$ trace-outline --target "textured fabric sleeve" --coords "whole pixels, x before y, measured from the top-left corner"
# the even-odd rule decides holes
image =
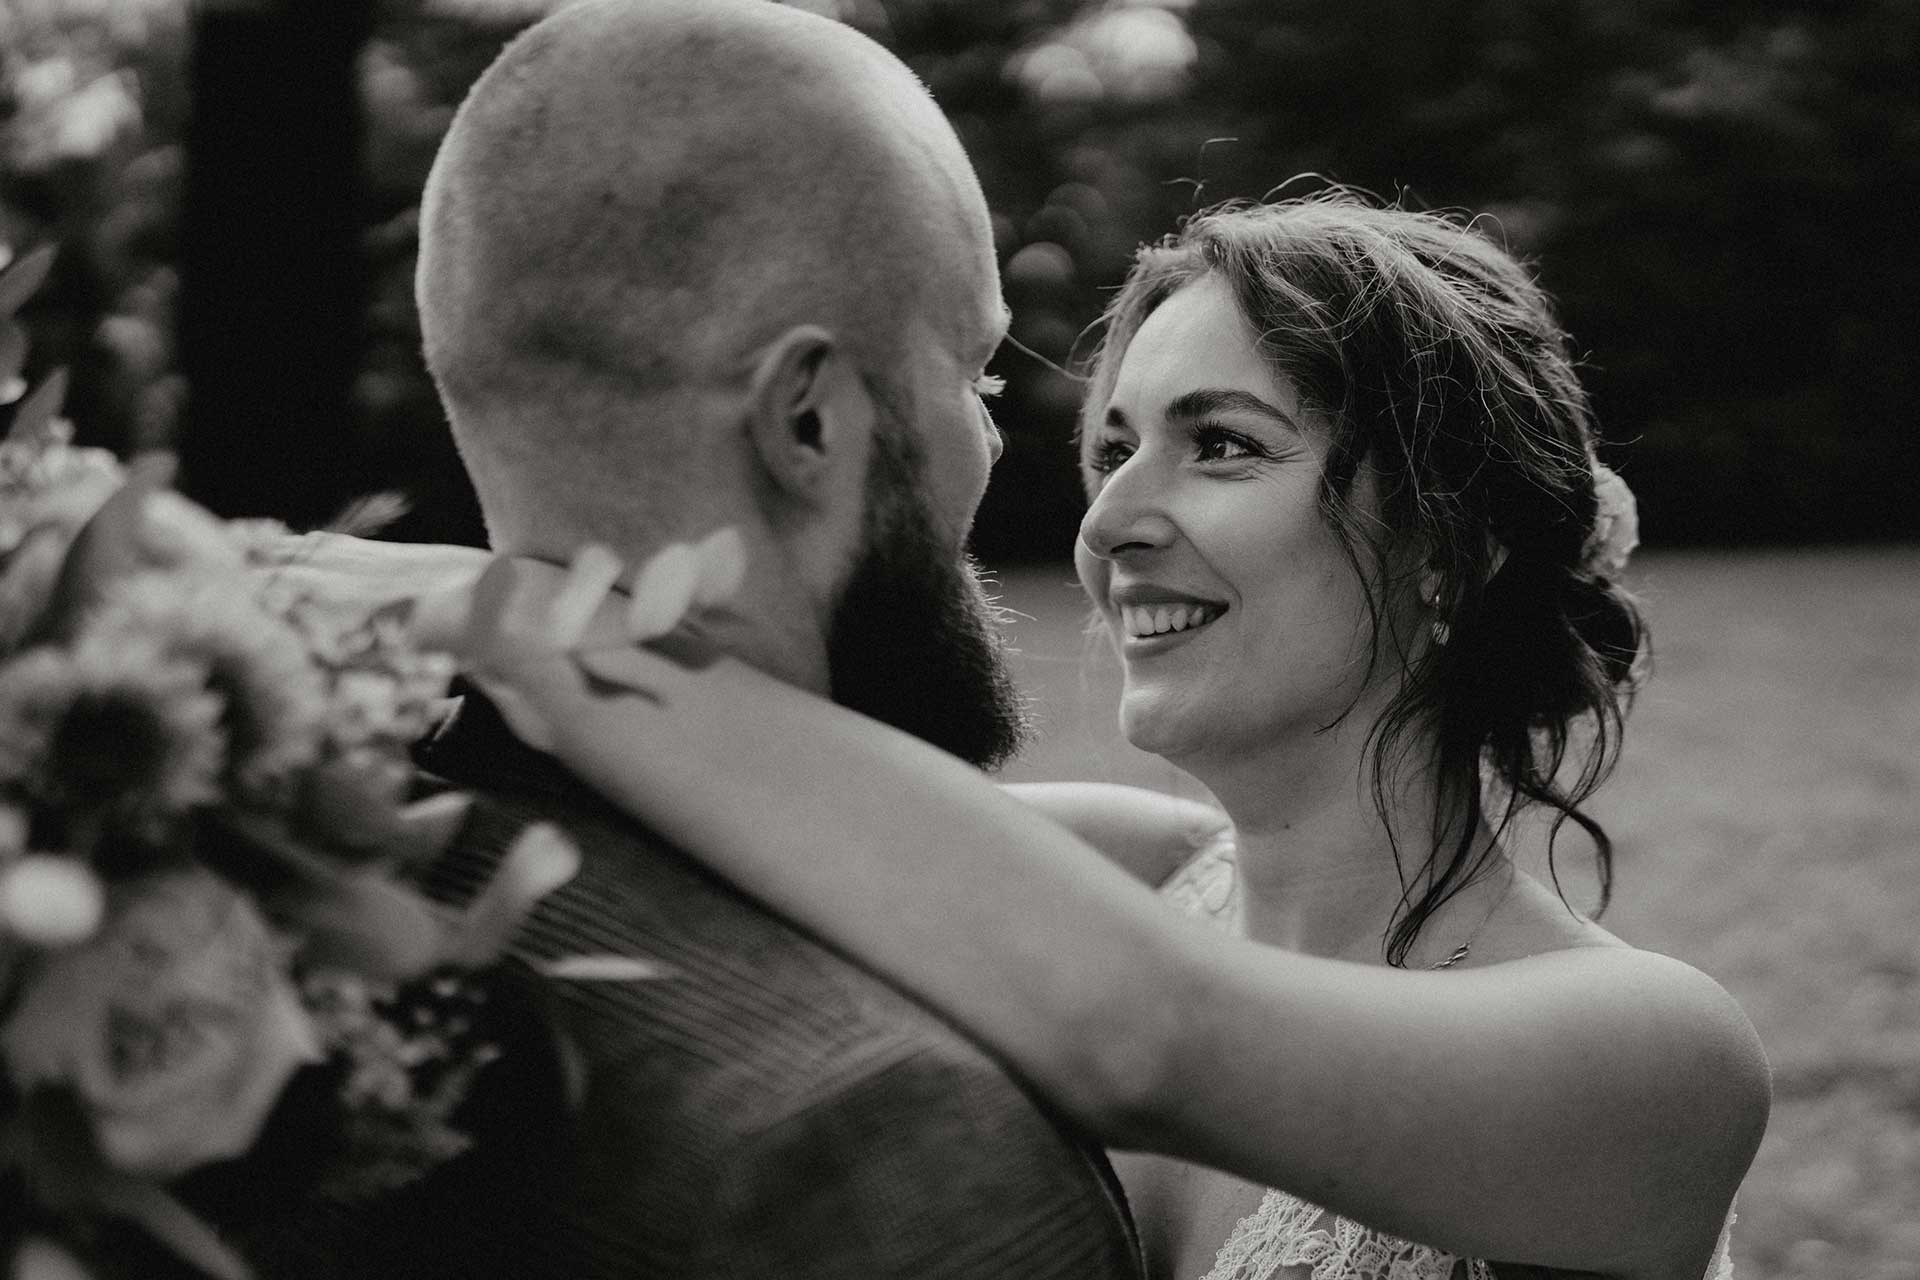
[[[852,1276],[925,1280],[1087,1280],[1140,1276],[1133,1242],[1091,1161],[1071,1147],[1004,1075],[967,1045],[895,1045],[805,1096],[741,1143],[722,1177],[706,1244],[712,1263],[701,1275],[815,1280]]]

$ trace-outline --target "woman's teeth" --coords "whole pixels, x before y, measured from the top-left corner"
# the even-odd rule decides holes
[[[1159,605],[1151,606],[1127,605],[1121,607],[1120,612],[1123,624],[1128,635],[1137,638],[1183,631],[1207,624],[1216,619],[1222,611],[1216,607],[1204,605]]]

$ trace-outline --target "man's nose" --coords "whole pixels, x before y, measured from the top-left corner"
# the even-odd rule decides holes
[[[1111,560],[1133,552],[1143,552],[1166,546],[1176,537],[1176,529],[1166,510],[1161,488],[1149,467],[1136,455],[1109,475],[1092,500],[1080,524],[1080,540],[1095,556]]]

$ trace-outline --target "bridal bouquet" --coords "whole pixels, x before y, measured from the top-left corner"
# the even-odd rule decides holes
[[[516,1054],[515,1080],[545,1079],[564,1106],[564,1054],[533,997],[501,979],[497,959],[532,905],[575,872],[579,854],[551,827],[528,827],[471,905],[455,913],[411,888],[409,870],[442,849],[465,818],[467,797],[418,796],[407,748],[426,731],[451,674],[451,660],[412,647],[405,603],[345,620],[280,591],[256,567],[273,527],[219,521],[165,487],[169,464],[152,454],[127,466],[70,442],[54,387],[21,399],[0,452],[0,1266],[8,1276],[247,1275],[246,1227],[194,1206],[256,1199],[349,1205],[396,1193],[485,1141],[463,1118],[474,1087]],[[23,262],[0,278],[1,325],[24,294]]]

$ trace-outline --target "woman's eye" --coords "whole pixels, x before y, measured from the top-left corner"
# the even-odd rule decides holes
[[[1085,452],[1083,465],[1089,472],[1099,475],[1106,475],[1118,469],[1134,452],[1132,445],[1118,440],[1094,441]]]
[[[1264,451],[1246,437],[1221,428],[1201,426],[1194,431],[1195,452],[1199,461],[1241,460],[1265,456]]]

